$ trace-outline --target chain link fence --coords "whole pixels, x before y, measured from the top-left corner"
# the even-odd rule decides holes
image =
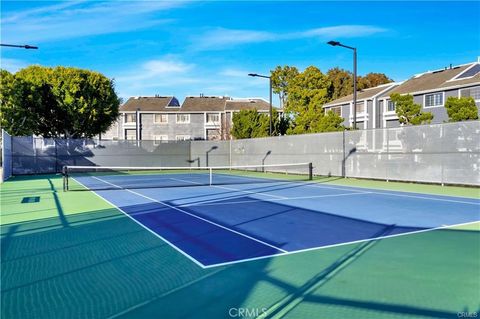
[[[240,140],[220,141],[101,141],[90,139],[48,139],[29,137],[13,137],[11,149],[12,173],[16,175],[60,172],[63,165],[138,166],[163,166],[174,167],[197,166],[258,165],[313,162],[315,175],[349,177],[449,184],[480,185],[480,121],[463,122],[381,129],[284,136]]]

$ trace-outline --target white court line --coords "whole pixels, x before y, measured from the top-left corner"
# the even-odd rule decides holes
[[[348,242],[323,246],[309,248],[293,251],[285,251],[282,253],[273,254],[227,262],[208,265],[204,265],[161,236],[157,234],[140,223],[117,206],[101,196],[94,191],[91,191],[96,195],[114,207],[115,207],[124,214],[145,229],[151,233],[164,241],[176,250],[200,267],[204,269],[231,265],[251,261],[275,257],[285,256],[300,253],[347,245],[365,242],[410,235],[455,227],[473,224],[480,222],[480,220],[464,223],[449,225],[443,225],[439,227],[432,228],[398,234],[383,236]],[[73,178],[73,179],[87,189],[87,187]],[[349,188],[338,188],[337,189],[345,190]],[[112,185],[123,190],[120,186]],[[318,185],[321,188],[333,188],[331,187],[322,187]],[[344,194],[347,195],[354,195],[352,194]],[[305,185],[300,183],[296,184]]]
[[[210,186],[218,188],[226,189],[227,190],[231,190],[244,193],[250,194],[254,194],[266,196],[275,198],[280,199],[287,199],[287,197],[274,195],[265,193],[250,191],[237,189],[235,188],[228,187],[216,185],[206,185],[203,183],[196,182],[192,181],[174,178],[170,178],[170,179],[188,183],[201,185]]]
[[[185,204],[177,205],[177,207],[207,206],[225,205],[236,204],[248,203],[259,202],[269,202],[286,201],[291,200],[310,199],[329,197],[348,196],[368,194],[371,192],[365,192],[361,193],[351,193],[331,194],[327,195],[305,196],[285,198],[273,199],[267,201],[262,199],[257,199],[238,201],[226,202],[222,202],[225,198],[222,199],[208,200],[198,203]]]
[[[165,242],[177,251],[200,267],[204,269],[207,267],[186,253],[178,247],[171,242],[169,241],[165,238],[156,233],[132,217],[119,207],[100,195],[94,191],[92,191],[94,194],[117,209],[129,218],[146,230],[155,236],[159,238]],[[73,181],[74,180],[85,188],[85,189],[90,190],[89,188],[85,186],[85,185],[74,178],[72,177]],[[118,188],[122,189],[121,187]]]
[[[398,234],[382,236],[360,240],[353,241],[317,247],[308,248],[299,250],[291,251],[284,253],[275,254],[262,256],[228,262],[208,265],[204,267],[205,269],[236,264],[251,261],[274,257],[284,256],[307,252],[336,247],[365,242],[374,241],[382,239],[392,238],[421,233],[424,233],[432,231],[461,226],[472,224],[480,222],[480,220],[476,221],[446,226],[443,226],[427,229],[409,232]]]
[[[128,189],[124,189],[126,191],[147,199],[151,201],[156,202],[163,205],[188,215],[206,222],[236,234],[257,242],[283,252],[287,252],[287,251],[263,241],[258,239],[221,225],[209,220],[188,212],[179,208],[157,200],[153,198],[149,197],[137,192]],[[94,176],[91,177],[121,189],[123,188],[119,186],[106,181]]]
[[[356,192],[363,192],[361,189],[369,190],[368,191],[373,194],[384,195],[388,195],[402,197],[418,198],[419,199],[440,201],[460,203],[480,206],[480,202],[477,203],[473,202],[457,200],[442,198],[438,198],[422,196],[414,195],[402,194],[398,194],[385,191],[386,192],[379,192],[375,189],[367,188],[363,188],[351,186],[337,187],[320,185],[314,182],[306,182],[290,181],[286,180],[285,182],[303,186],[310,187],[330,189],[345,190]],[[239,178],[248,179],[248,177],[240,176],[232,176],[228,175],[227,178]],[[448,195],[431,195],[434,196],[441,196],[448,197]],[[272,181],[272,183],[279,182],[284,182],[282,181]],[[403,193],[401,190],[397,192]]]

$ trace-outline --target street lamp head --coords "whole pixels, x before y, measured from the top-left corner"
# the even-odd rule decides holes
[[[248,76],[256,77],[259,75],[254,73],[249,73]]]
[[[36,46],[25,45],[24,48],[27,49],[38,49],[38,47]]]
[[[336,41],[330,41],[326,43],[333,46],[337,46],[340,45],[340,42]]]

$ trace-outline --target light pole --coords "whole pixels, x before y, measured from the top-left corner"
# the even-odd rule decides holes
[[[19,48],[30,49],[38,49],[38,47],[36,46],[24,45],[20,45],[4,44],[0,44],[0,46],[9,47]]]
[[[258,77],[265,78],[269,79],[269,136],[272,136],[273,130],[273,118],[272,99],[272,80],[271,76],[259,75],[260,74],[250,73],[247,75],[253,77]]]
[[[340,46],[349,49],[353,50],[353,129],[356,129],[356,116],[357,110],[356,106],[357,96],[357,50],[356,48],[341,44],[340,42],[336,41],[330,41],[326,43],[333,46]]]

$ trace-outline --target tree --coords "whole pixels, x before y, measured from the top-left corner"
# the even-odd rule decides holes
[[[329,93],[329,88],[331,83],[327,77],[317,67],[310,66],[292,80],[288,88],[288,102],[285,108],[285,112],[292,120],[292,125],[287,132],[289,134],[299,134],[317,132],[318,123],[324,115],[323,105],[332,99]]]
[[[446,101],[445,106],[450,122],[454,122],[478,119],[478,109],[475,103],[475,100],[471,97],[462,97],[458,98],[452,97],[448,97]]]
[[[262,137],[266,137],[269,136],[269,114],[261,113],[254,109],[252,110],[242,110],[239,112],[233,114],[233,126],[231,132],[232,136],[238,139]],[[278,112],[274,109],[272,113],[273,117],[273,135],[284,135],[288,127],[288,119],[284,117],[280,117]]]
[[[364,89],[374,87],[392,82],[393,82],[393,80],[387,77],[385,74],[381,73],[369,73],[364,76],[360,76],[358,79],[358,88],[360,89]]]
[[[395,103],[395,109],[399,119],[400,123],[408,125],[417,125],[421,124],[430,123],[433,118],[433,114],[429,112],[421,112],[421,105],[414,103],[413,96],[411,95],[402,95],[395,93],[390,96],[391,101]]]
[[[2,108],[0,112],[1,125],[9,132],[16,135],[33,134],[49,137],[70,137],[74,138],[95,136],[106,131],[119,115],[118,109],[120,101],[115,92],[113,81],[96,72],[74,68],[30,66],[12,75],[6,71],[2,71],[2,77],[0,89],[0,98],[2,102]]]
[[[353,93],[353,74],[343,69],[336,67],[331,69],[327,72],[327,76],[331,83],[330,89],[330,93],[332,100],[338,99],[339,98]]]
[[[330,110],[317,122],[315,127],[313,128],[317,132],[326,132],[341,131],[345,129],[345,128],[342,123],[343,123],[344,119],[337,114],[331,110]]]
[[[288,89],[289,85],[294,78],[299,74],[298,69],[295,67],[286,66],[282,67],[278,65],[275,70],[271,71],[271,77],[273,93],[278,94],[281,102],[281,107],[285,107],[287,101],[288,93]]]

